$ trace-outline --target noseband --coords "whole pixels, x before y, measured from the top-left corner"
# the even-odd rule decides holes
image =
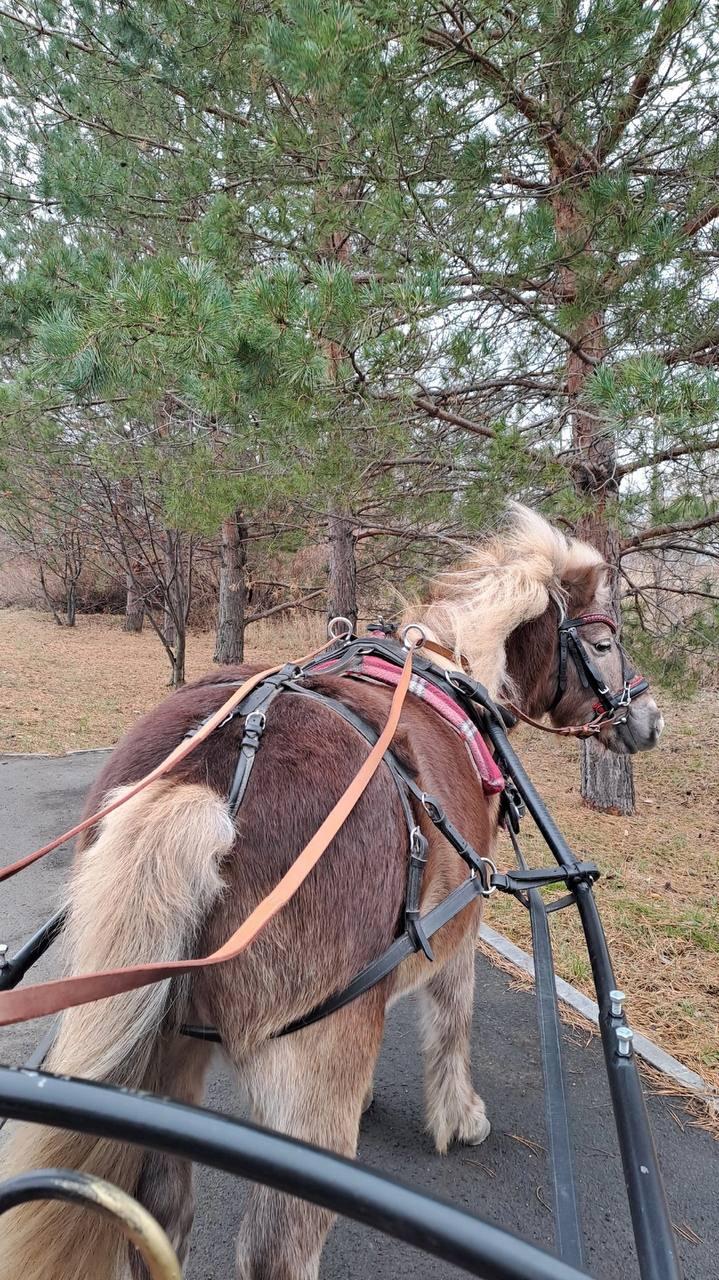
[[[569,660],[571,659],[585,689],[591,688],[597,696],[592,708],[594,714],[591,720],[580,726],[550,727],[532,719],[511,703],[507,704],[512,712],[522,720],[546,731],[566,736],[589,737],[597,735],[604,726],[625,724],[631,703],[649,688],[649,680],[631,670],[624,647],[616,640],[621,658],[622,691],[611,692],[593,662],[579,634],[581,627],[597,623],[607,625],[616,638],[617,624],[611,615],[599,612],[590,612],[571,618],[562,618],[558,625],[559,649],[559,663],[556,693],[547,711],[554,711],[566,693]]]

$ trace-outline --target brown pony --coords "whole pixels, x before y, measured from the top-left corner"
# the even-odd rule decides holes
[[[426,1061],[427,1124],[441,1153],[453,1142],[480,1144],[491,1131],[483,1102],[472,1086],[469,1047],[479,903],[467,908],[434,936],[435,963],[413,956],[382,984],[324,1022],[275,1041],[275,1033],[342,987],[396,937],[401,920],[408,862],[406,823],[389,770],[380,769],[342,830],[291,902],[243,955],[228,964],[66,1012],[47,1068],[199,1103],[212,1046],[180,1036],[183,1021],[213,1023],[251,1099],[256,1122],[353,1156],[363,1104],[369,1099],[387,1004],[413,988],[422,987],[421,1033]],[[285,692],[274,702],[244,801],[233,823],[226,805],[242,730],[234,719],[173,771],[105,819],[75,859],[67,940],[71,972],[206,954],[222,943],[279,880],[361,766],[369,748],[363,738],[327,707]],[[411,610],[433,638],[469,659],[471,670],[497,696],[506,691],[532,715],[544,714],[554,700],[558,668],[557,625],[562,612],[605,611],[610,600],[605,569],[593,548],[566,538],[536,514],[515,506],[502,530],[434,584],[429,603]],[[191,1168],[181,1160],[86,1136],[24,1126],[15,1130],[4,1171],[56,1165],[91,1170],[136,1195],[164,1226],[183,1260],[186,1254],[193,1212]],[[0,1223],[1,1280],[137,1280],[146,1274],[139,1258],[103,1221],[62,1204],[15,1210]],[[417,699],[408,698],[394,745],[400,758],[477,849],[491,855],[497,830],[497,801],[483,796],[460,738]],[[315,1280],[330,1213],[256,1186],[239,1233],[237,1262],[240,1280]],[[220,682],[247,672],[226,669],[174,694],[125,735],[90,792],[85,809],[91,814],[109,792],[141,778],[225,698]],[[464,879],[465,866],[421,813],[416,814],[430,847],[422,898],[425,912]],[[601,740],[612,751],[631,752],[654,746],[664,723],[654,701],[644,693],[630,708],[626,726],[604,727]],[[345,702],[378,729],[386,720],[390,691],[351,680],[324,677],[313,684]],[[581,636],[609,689],[621,688],[621,658],[609,626],[594,622]],[[556,726],[581,723],[590,715],[593,698],[570,663],[566,691],[551,715]]]

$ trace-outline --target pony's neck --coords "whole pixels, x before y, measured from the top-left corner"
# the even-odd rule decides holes
[[[543,614],[518,628],[507,637],[506,656],[509,695],[513,693],[521,708],[527,714],[534,717],[544,714],[550,706],[555,694],[558,662],[557,654],[558,636],[556,604],[551,603]]]

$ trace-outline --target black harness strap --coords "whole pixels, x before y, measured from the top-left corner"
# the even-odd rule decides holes
[[[228,797],[229,814],[234,818],[245,794],[256,755],[266,724],[266,712],[279,691],[277,687],[264,687],[265,696],[254,708],[246,713],[243,735],[234,776]]]
[[[380,956],[368,965],[340,992],[333,995],[305,1015],[274,1034],[272,1038],[279,1038],[310,1026],[344,1007],[364,994],[384,979],[407,958],[416,952],[417,948],[409,934],[405,932]],[[474,900],[482,894],[482,884],[478,877],[470,877],[454,890],[439,904],[422,917],[424,935],[429,938]],[[221,1037],[214,1027],[185,1024],[182,1029],[183,1033],[195,1038],[221,1043]]]
[[[568,659],[571,655],[577,673],[584,688],[593,690],[601,707],[607,716],[613,716],[623,707],[629,707],[630,703],[648,689],[650,683],[644,677],[638,676],[629,667],[626,653],[619,640],[615,639],[621,657],[622,689],[619,693],[610,691],[589,655],[579,633],[582,627],[600,621],[616,633],[616,623],[607,615],[589,615],[572,618],[562,618],[558,625],[559,647],[559,661],[557,683],[554,699],[547,710],[554,711],[566,692]]]
[[[344,990],[319,1005],[303,1018],[298,1019],[276,1034],[277,1038],[308,1027],[342,1008],[368,991],[391,973],[405,959],[417,951],[413,940],[406,931],[379,957],[363,969]],[[424,915],[421,920],[425,937],[429,938],[484,892],[479,876],[471,876],[455,889],[439,904]]]

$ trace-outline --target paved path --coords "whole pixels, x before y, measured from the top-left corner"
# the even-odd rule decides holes
[[[421,1076],[411,1000],[403,1003],[390,1016],[375,1085],[375,1103],[363,1122],[359,1155],[364,1162],[552,1248],[550,1193],[545,1164],[542,1090],[532,994],[509,990],[507,977],[480,958],[474,1036],[474,1061],[477,1080],[494,1126],[489,1140],[479,1149],[456,1149],[444,1158],[437,1157],[422,1129]],[[566,1037],[567,1066],[585,1236],[587,1270],[603,1280],[634,1280],[637,1274],[608,1095],[597,1038],[568,1030]],[[719,1146],[673,1104],[651,1098],[650,1110],[675,1224],[688,1226],[702,1241],[698,1245],[679,1239],[686,1280],[717,1280],[719,1233]],[[10,861],[66,827],[80,809],[83,792],[105,756],[98,752],[59,758],[0,757],[0,863]],[[343,1221],[332,1233],[322,1263],[322,1280],[389,1280],[409,1270],[414,1280],[443,1280],[459,1273],[364,1228]],[[199,1177],[198,1211],[187,1280],[231,1280],[234,1227],[242,1208],[244,1184],[214,1171],[202,1170]],[[0,937],[16,946],[58,906],[69,853],[62,851],[0,888]],[[38,1025],[0,1030],[0,1060],[16,1065],[29,1055],[39,1038]],[[228,1069],[219,1060],[209,1085],[208,1106],[242,1115],[242,1105]],[[50,975],[56,962],[51,952],[33,971],[33,981]]]

